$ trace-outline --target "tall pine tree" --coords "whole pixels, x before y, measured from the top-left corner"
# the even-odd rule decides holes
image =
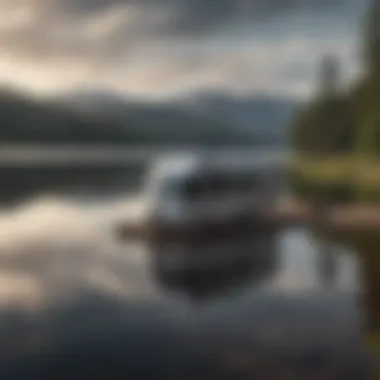
[[[358,122],[356,134],[356,142],[357,152],[361,155],[371,157],[380,155],[380,0],[372,0],[365,22],[363,46],[364,44],[364,53],[366,74],[358,84],[351,95],[353,102],[355,105],[358,117]]]
[[[365,39],[364,43],[365,49],[365,59],[367,67],[368,74],[380,74],[380,0],[372,0],[372,1],[366,21],[365,32]]]
[[[304,154],[321,155],[329,155],[347,153],[352,147],[352,136],[354,129],[354,118],[351,112],[351,108],[348,103],[349,99],[339,91],[339,63],[335,57],[325,56],[322,61],[317,85],[318,89],[316,96],[310,104],[300,112],[293,125],[293,139],[296,149]]]

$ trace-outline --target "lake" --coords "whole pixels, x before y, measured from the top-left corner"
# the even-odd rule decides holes
[[[360,274],[360,266],[355,254],[339,246],[332,246],[333,255],[328,259],[319,252],[320,243],[307,229],[285,229],[276,236],[273,251],[256,252],[252,265],[230,271],[210,272],[186,284],[167,283],[153,270],[150,249],[136,242],[121,242],[116,237],[114,224],[126,211],[123,204],[130,194],[139,191],[144,172],[144,165],[124,162],[119,165],[112,164],[102,165],[3,165],[0,174],[2,211],[0,215],[0,368],[2,379],[61,378],[80,379],[101,376],[105,378],[220,379],[364,379],[367,374],[367,364],[362,345],[362,334],[365,316],[361,301],[363,286]]]

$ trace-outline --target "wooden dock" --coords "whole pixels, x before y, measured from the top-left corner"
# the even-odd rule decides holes
[[[323,222],[327,230],[342,231],[347,231],[352,230],[359,231],[363,230],[370,231],[380,231],[380,205],[354,205],[339,205],[330,207],[324,211],[323,218]],[[320,221],[316,216],[312,206],[299,202],[286,201],[278,204],[268,211],[268,218],[274,223],[285,226],[298,225],[312,225]]]

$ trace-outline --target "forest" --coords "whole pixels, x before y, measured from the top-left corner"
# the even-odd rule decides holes
[[[294,184],[299,195],[310,198],[324,197],[336,201],[380,201],[380,195],[380,7],[380,0],[373,0],[363,25],[362,48],[362,63],[365,67],[364,73],[350,88],[343,91],[339,85],[340,62],[333,57],[323,57],[319,77],[318,89],[315,97],[299,111],[292,125],[292,142],[298,157],[295,164],[294,177]]]

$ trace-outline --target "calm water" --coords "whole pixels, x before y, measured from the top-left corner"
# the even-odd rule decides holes
[[[142,172],[140,167],[124,165],[120,167],[82,168],[17,168],[0,170],[2,209],[0,216],[0,369],[3,379],[35,378],[82,379],[100,375],[105,378],[226,379],[309,379],[365,379],[361,334],[363,323],[363,311],[360,306],[361,283],[359,266],[354,254],[341,247],[333,247],[332,259],[326,264],[311,233],[302,229],[283,230],[277,235],[270,251],[255,251],[249,264],[232,270],[208,271],[187,284],[168,283],[153,269],[150,249],[138,243],[117,241],[114,222],[120,219],[126,211],[122,205],[129,193],[138,190]]]

